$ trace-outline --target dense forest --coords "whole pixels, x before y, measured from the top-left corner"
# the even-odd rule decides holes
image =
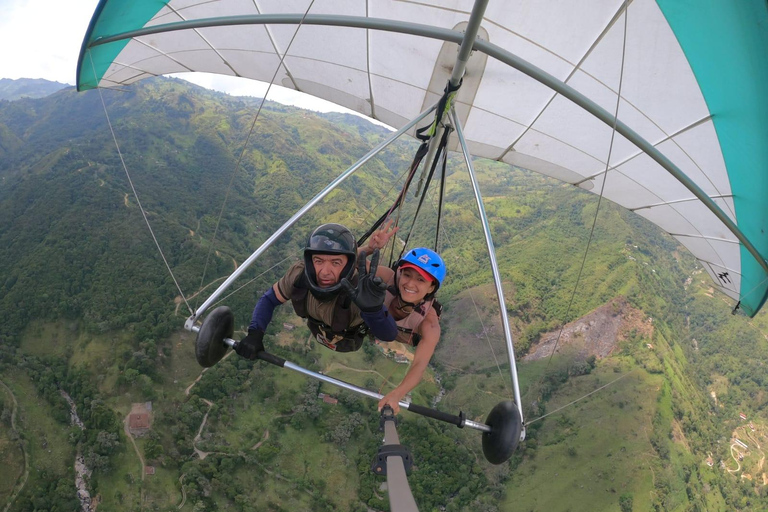
[[[152,79],[123,91],[60,91],[40,99],[0,100],[0,423],[0,499],[12,511],[82,511],[76,481],[76,457],[90,471],[83,484],[98,510],[389,510],[387,492],[369,467],[381,441],[375,401],[288,372],[230,355],[204,373],[194,360],[194,336],[182,329],[185,317],[228,275],[300,207],[389,132],[351,114],[321,114],[268,102],[247,139],[259,100],[222,95],[173,79]],[[518,360],[527,425],[526,438],[510,461],[495,467],[484,461],[478,433],[403,413],[398,430],[416,461],[409,481],[420,510],[474,511],[529,510],[763,510],[768,508],[768,486],[762,449],[768,427],[766,376],[768,320],[731,315],[732,304],[712,291],[705,275],[688,253],[646,221],[592,195],[529,172],[478,159],[476,165],[496,247]],[[413,393],[412,401],[482,421],[495,404],[511,397],[508,361],[479,217],[461,159],[449,157],[439,245],[450,272],[439,297],[445,306],[441,341],[425,381]],[[360,234],[392,204],[416,146],[406,140],[396,142],[331,194],[276,242],[222,299],[235,313],[239,337],[244,331],[255,299],[298,258],[306,232],[320,221],[342,222]],[[387,349],[369,344],[355,354],[334,354],[310,342],[301,321],[283,306],[267,332],[268,350],[308,368],[381,392],[398,383],[407,369]],[[438,193],[430,193],[416,220],[409,244],[434,244]],[[561,330],[574,333],[553,358],[519,361]],[[579,349],[593,327],[614,321],[619,329],[599,339],[611,347],[605,354]],[[132,435],[127,420],[136,404],[151,404],[151,429]],[[410,197],[399,213],[403,227],[412,224],[417,200]],[[161,249],[162,256],[147,228],[142,208]],[[84,427],[72,424],[74,409]]]

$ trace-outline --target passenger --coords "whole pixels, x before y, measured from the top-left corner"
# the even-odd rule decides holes
[[[398,332],[394,319],[383,305],[386,295],[386,284],[382,278],[392,272],[388,268],[378,267],[379,251],[374,249],[369,268],[366,259],[366,253],[362,250],[359,255],[356,240],[347,228],[338,224],[324,224],[315,229],[309,236],[304,251],[303,260],[294,264],[282,278],[263,294],[255,306],[247,335],[235,346],[235,351],[243,357],[256,360],[256,354],[264,350],[263,337],[276,307],[290,300],[297,315],[307,320],[307,324],[314,338],[326,347],[339,352],[357,351],[361,346],[368,332],[378,339],[389,341],[394,340]]]
[[[445,264],[438,254],[428,248],[417,248],[407,252],[397,264],[394,271],[388,268],[381,268],[379,273],[387,284],[387,293],[384,305],[396,322],[398,331],[396,341],[415,347],[415,354],[411,365],[401,383],[383,397],[378,404],[379,410],[385,405],[390,405],[395,413],[399,412],[398,402],[421,382],[424,373],[430,361],[440,337],[439,315],[441,307],[435,299],[435,294],[443,282],[446,274]],[[371,250],[381,249],[398,228],[390,231],[391,221],[382,229],[373,234],[366,249]]]

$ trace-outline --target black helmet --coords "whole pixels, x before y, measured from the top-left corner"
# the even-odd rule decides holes
[[[351,279],[355,269],[357,250],[357,244],[353,235],[344,225],[329,223],[320,226],[310,233],[304,251],[305,274],[310,292],[317,298],[321,300],[328,300],[336,296],[342,287],[341,278]],[[339,277],[339,282],[330,287],[320,287],[317,283],[317,278],[312,260],[312,254],[343,254],[348,256],[348,260]]]

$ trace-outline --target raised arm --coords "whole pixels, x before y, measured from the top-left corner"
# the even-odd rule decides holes
[[[370,262],[367,261],[367,254],[363,251],[358,256],[358,282],[356,288],[345,277],[341,282],[360,311],[361,318],[370,329],[370,333],[375,337],[383,341],[393,341],[397,335],[397,327],[394,319],[383,304],[385,299],[387,286],[385,281],[377,274],[379,257],[380,253],[378,249],[374,251]]]
[[[400,408],[398,404],[405,396],[421,382],[424,373],[433,355],[440,336],[440,327],[437,315],[433,308],[431,309],[420,325],[418,331],[422,337],[416,349],[413,361],[405,376],[399,385],[380,400],[378,404],[379,411],[386,404],[391,406],[396,415]]]
[[[379,229],[372,234],[369,238],[366,245],[358,249],[358,254],[365,252],[366,254],[370,254],[375,250],[384,248],[392,237],[396,234],[400,227],[391,228],[394,220],[390,219]]]

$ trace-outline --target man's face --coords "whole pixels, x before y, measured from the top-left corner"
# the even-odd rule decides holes
[[[322,288],[330,287],[336,284],[340,281],[340,276],[348,261],[348,256],[341,254],[312,254],[312,263],[314,267],[317,278],[317,284]]]

